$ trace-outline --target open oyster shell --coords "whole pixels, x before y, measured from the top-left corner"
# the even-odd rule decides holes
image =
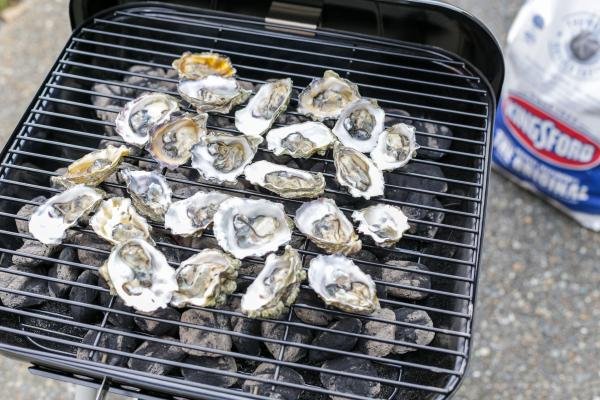
[[[291,222],[285,212],[282,204],[261,199],[257,200],[238,198],[232,198],[222,203],[214,216],[213,232],[221,248],[239,259],[262,256],[270,252],[276,251],[281,245],[288,243],[291,239]]]
[[[287,108],[291,95],[293,82],[290,78],[270,81],[262,85],[255,95],[251,98],[246,106],[235,113],[235,125],[238,130],[244,134],[257,136],[261,135],[268,130],[280,114]]]
[[[301,282],[306,278],[306,274],[303,268],[301,259],[297,251],[288,245],[285,249],[285,252],[280,256],[273,253],[268,255],[265,261],[265,265],[253,282],[247,289],[241,300],[241,311],[245,314],[252,318],[276,318],[280,316],[287,306],[290,306],[295,300],[297,296]]]
[[[354,229],[352,224],[339,208],[338,208],[333,200],[325,198],[321,198],[304,204],[296,210],[295,224],[299,230],[311,240],[314,244],[330,253],[352,254],[361,250],[362,243]]]
[[[383,247],[388,247],[393,245],[401,239],[404,232],[411,228],[408,224],[408,219],[399,207],[383,204],[377,204],[352,212],[352,218],[359,223],[358,231],[372,237],[376,244]]]
[[[338,142],[334,144],[333,158],[336,171],[336,176],[338,183],[347,188],[349,193],[354,197],[362,197],[368,200],[372,197],[384,195],[384,179],[383,174],[377,167],[372,160],[357,150],[345,146]]]
[[[173,235],[188,236],[201,236],[203,232],[213,221],[214,215],[221,204],[232,196],[227,194],[215,191],[207,192],[198,192],[189,198],[174,202],[170,206],[165,215],[165,228],[170,230]]]
[[[148,224],[145,218],[139,215],[131,203],[131,199],[120,197],[114,197],[107,200],[103,201],[97,211],[90,220],[90,225],[97,235],[111,243],[116,244],[135,238],[140,238],[146,240],[150,243],[154,243],[151,237],[151,228]]]
[[[415,127],[402,123],[398,123],[388,128],[380,135],[376,146],[370,153],[371,157],[377,166],[382,170],[393,170],[405,166],[411,159],[415,157],[419,146],[416,140],[415,133]]]
[[[325,185],[325,179],[321,173],[309,172],[276,164],[266,161],[258,161],[247,166],[244,171],[245,177],[250,183],[260,186],[285,198],[312,198],[317,197],[324,193]]]
[[[127,190],[130,195],[136,209],[143,215],[154,221],[159,223],[164,221],[164,216],[171,203],[171,198],[172,192],[165,178],[161,175],[153,171],[136,171],[125,169],[121,171],[121,175],[126,184]]]
[[[204,249],[182,262],[176,272],[178,288],[173,294],[171,305],[178,307],[183,307],[189,305],[204,307],[218,306],[224,303],[228,295],[235,291],[237,275],[241,262],[217,249]]]
[[[206,135],[206,128],[207,114],[202,113],[195,115],[188,114],[180,115],[172,114],[170,118],[161,123],[154,126],[150,132],[150,139],[146,148],[154,158],[161,166],[172,170],[186,163],[191,157],[191,148],[200,140],[201,136]]]
[[[199,79],[211,75],[218,75],[224,77],[230,77],[235,75],[236,71],[229,58],[220,54],[208,52],[196,53],[184,52],[181,57],[173,61],[172,66],[177,71],[180,78],[193,79]]]
[[[125,305],[142,312],[152,312],[160,308],[165,308],[171,300],[173,292],[178,289],[175,271],[168,263],[164,255],[158,250],[146,241],[142,239],[131,239],[115,246],[110,255],[99,271],[103,278],[108,282],[111,289],[124,301]]]
[[[308,158],[317,153],[323,156],[329,147],[333,144],[335,138],[328,127],[319,122],[307,122],[290,125],[270,130],[266,135],[267,147],[276,155],[281,155],[286,154],[296,158]]]
[[[76,185],[48,199],[41,205],[35,209],[30,218],[28,227],[30,232],[34,238],[45,244],[59,244],[66,235],[66,230],[77,224],[79,219],[88,215],[95,210],[105,194],[102,190],[82,185]]]
[[[115,147],[109,144],[105,149],[97,150],[87,154],[69,165],[64,175],[55,177],[51,177],[51,181],[55,187],[60,187],[67,188],[79,184],[85,184],[89,186],[97,186],[117,170],[123,159],[130,154],[130,150],[125,146]]]
[[[246,101],[250,95],[251,91],[244,89],[235,78],[227,78],[216,75],[210,75],[208,76],[194,80],[181,80],[178,85],[177,89],[182,98],[188,102],[196,108],[198,112],[205,112],[228,113],[233,107]]]
[[[144,147],[149,139],[149,134],[153,126],[169,118],[171,114],[179,110],[179,103],[177,99],[169,95],[161,93],[146,93],[127,103],[117,116],[115,120],[115,131],[128,143],[140,147]]]
[[[228,182],[235,183],[238,176],[242,174],[244,169],[252,160],[257,152],[258,146],[262,141],[262,137],[258,137],[243,135],[234,135],[219,131],[209,131],[209,133],[201,138],[199,142],[192,149],[192,167],[196,168],[203,179],[219,183]]]
[[[311,260],[308,275],[309,285],[326,304],[347,312],[363,314],[370,314],[380,308],[375,285],[370,276],[366,274],[348,258],[338,255],[319,255]]]
[[[338,74],[330,70],[326,70],[322,78],[314,79],[300,94],[298,100],[298,112],[308,116],[317,121],[322,121],[328,119],[334,119],[338,118],[343,109],[350,103],[360,98],[360,96],[357,85],[346,79],[341,78]]]
[[[363,153],[369,152],[375,148],[379,136],[384,129],[385,113],[377,104],[376,100],[366,99],[358,99],[345,107],[342,111],[332,131],[343,144]]]

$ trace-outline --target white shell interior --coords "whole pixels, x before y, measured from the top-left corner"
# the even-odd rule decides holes
[[[382,108],[379,107],[376,102],[366,99],[358,99],[343,109],[332,131],[343,144],[363,153],[369,152],[375,148],[379,136],[384,129],[385,113]],[[370,132],[364,132],[364,136],[355,135],[347,129],[348,125],[352,123],[351,118],[354,113],[361,113],[359,112],[368,113],[373,119],[374,124]]]
[[[232,196],[221,192],[212,191],[210,192],[198,192],[189,198],[174,202],[170,206],[165,215],[165,228],[170,229],[172,234],[176,235],[187,236],[199,234],[212,223],[214,215],[220,204]],[[201,214],[203,223],[199,224],[191,218],[191,215],[196,215]]]
[[[372,205],[361,210],[357,210],[352,213],[352,218],[359,223],[358,230],[362,233],[370,236],[377,244],[384,245],[390,245],[401,239],[404,232],[410,228],[408,224],[408,219],[399,207],[385,204]]]
[[[235,125],[238,130],[243,133],[249,135],[259,136],[269,129],[278,116],[284,111],[288,104],[292,89],[292,80],[287,78],[271,82],[268,82],[262,85],[255,95],[251,98],[246,106],[235,113]],[[272,116],[266,117],[260,113],[259,109],[266,102],[272,101],[272,95],[275,88],[279,90],[284,90],[284,98],[275,100],[282,101]]]
[[[416,127],[402,123],[399,123],[392,126],[383,131],[379,137],[376,147],[371,151],[370,156],[378,167],[383,170],[393,170],[405,166],[415,155],[419,147],[415,135]]]
[[[266,135],[267,145],[268,149],[274,152],[275,155],[287,154],[293,157],[300,158],[307,158],[311,156],[315,153],[324,153],[332,144],[335,139],[329,128],[320,122],[309,121],[301,123],[294,124],[270,130]]]

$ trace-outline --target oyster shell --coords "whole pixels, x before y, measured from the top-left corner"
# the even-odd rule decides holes
[[[372,197],[384,195],[384,179],[383,174],[377,167],[372,160],[357,150],[345,146],[338,142],[334,144],[333,158],[336,171],[336,176],[338,183],[347,188],[349,193],[354,197],[362,197],[368,200]]]
[[[375,148],[379,136],[384,129],[385,113],[377,104],[376,100],[366,99],[358,99],[343,109],[332,131],[343,144],[363,153],[369,152]]]
[[[195,80],[181,80],[177,87],[178,91],[182,98],[188,102],[196,108],[198,112],[206,112],[229,113],[232,107],[242,103],[250,96],[251,92],[243,88],[235,78],[226,78],[216,75],[211,75]]]
[[[295,224],[299,230],[311,240],[314,244],[330,253],[352,254],[361,250],[362,243],[354,229],[352,224],[337,206],[333,200],[326,198],[321,198],[304,204],[296,210]]]
[[[291,95],[293,82],[290,78],[270,81],[262,85],[255,95],[251,98],[246,106],[235,113],[235,126],[241,132],[248,135],[260,136],[269,129],[280,114],[287,108]]]
[[[200,139],[200,137],[206,134],[206,128],[207,114],[190,115],[192,114],[176,115],[172,114],[169,119],[153,127],[150,132],[150,139],[147,146],[147,149],[161,167],[165,167],[171,170],[175,169],[179,166],[185,164],[191,157],[191,149]]]
[[[221,248],[239,259],[253,256],[258,257],[277,250],[282,245],[288,243],[291,239],[291,222],[285,212],[282,204],[261,199],[257,200],[238,198],[232,198],[222,203],[214,216],[213,232]]]
[[[169,118],[172,113],[179,110],[179,103],[177,99],[171,96],[161,93],[146,93],[127,103],[117,116],[115,120],[115,131],[128,143],[140,147],[145,146],[149,139],[149,134],[153,126]]]
[[[250,183],[260,186],[285,198],[312,198],[317,197],[324,193],[325,185],[325,179],[321,173],[317,173],[305,171],[276,164],[263,160],[251,164],[246,167],[244,171],[245,177]]]
[[[207,192],[198,192],[189,198],[174,202],[170,206],[165,215],[165,228],[171,230],[172,235],[189,236],[201,236],[202,232],[213,222],[214,215],[221,204],[232,196],[227,194],[215,191]]]
[[[295,300],[297,296],[301,282],[306,278],[306,274],[302,266],[302,261],[297,251],[287,244],[284,253],[280,256],[273,253],[267,256],[264,267],[252,283],[247,289],[241,300],[241,311],[245,314],[252,318],[276,318],[280,316],[287,306],[290,306]]]
[[[30,218],[28,228],[34,238],[45,244],[59,244],[66,235],[66,230],[78,223],[79,219],[88,215],[93,212],[102,199],[105,194],[102,190],[82,185],[76,185],[50,198],[34,210]]]
[[[141,214],[156,222],[163,222],[165,214],[171,203],[171,198],[172,192],[164,177],[156,172],[152,171],[135,171],[126,169],[121,171],[121,175],[126,184],[127,190],[131,197],[134,206]]]
[[[376,146],[370,153],[371,157],[377,166],[382,170],[393,170],[405,166],[411,159],[415,157],[419,146],[416,140],[415,133],[415,127],[402,123],[398,123],[388,128],[380,135]]]
[[[111,291],[115,292],[124,302],[126,306],[132,307],[141,312],[152,312],[160,308],[165,308],[169,303],[173,294],[178,288],[175,271],[168,263],[163,253],[158,250],[143,239],[131,239],[115,246],[110,255],[99,271],[102,276],[109,284]]]
[[[410,229],[407,218],[400,208],[394,206],[382,204],[377,204],[352,212],[352,218],[359,224],[358,231],[372,237],[376,244],[383,247],[388,247],[393,245],[401,239],[404,232]]]
[[[236,279],[241,262],[217,249],[204,249],[182,262],[180,266],[176,271],[176,277],[179,289],[172,294],[171,305],[178,307],[190,305],[205,307],[219,306],[225,302],[227,296],[236,290]]]
[[[66,172],[61,176],[51,177],[52,186],[67,188],[79,184],[85,184],[89,186],[97,186],[110,176],[119,166],[124,158],[130,154],[130,149],[125,146],[115,147],[109,144],[105,149],[97,150],[87,154],[69,165]]]
[[[308,158],[316,153],[324,155],[335,139],[329,128],[320,122],[307,122],[290,125],[270,130],[266,135],[267,147],[276,155],[281,155],[286,154],[296,158]]]
[[[258,146],[262,141],[262,137],[258,137],[243,135],[234,135],[219,131],[210,131],[207,135],[202,137],[199,142],[192,149],[192,167],[196,168],[203,179],[219,183],[229,182],[235,183],[238,176],[242,174],[245,166],[251,162],[257,152]]]
[[[230,77],[235,75],[236,71],[229,58],[217,53],[206,52],[198,53],[184,52],[181,57],[173,61],[172,66],[177,71],[180,78],[193,79],[199,79],[211,75],[218,75],[224,77]]]
[[[326,304],[347,312],[366,314],[370,314],[380,308],[375,284],[369,275],[365,274],[352,260],[340,255],[319,255],[311,260],[308,275],[309,285]]]
[[[135,238],[141,238],[153,244],[151,233],[152,228],[147,223],[145,218],[139,215],[131,203],[131,199],[120,197],[114,197],[107,200],[103,201],[97,211],[90,220],[90,225],[97,235],[111,243],[116,244]]]
[[[338,118],[344,108],[350,103],[360,98],[360,96],[357,85],[346,79],[341,78],[338,74],[330,70],[326,70],[322,78],[314,79],[300,94],[298,100],[298,112],[308,116],[314,120],[321,121],[328,119],[334,119]]]

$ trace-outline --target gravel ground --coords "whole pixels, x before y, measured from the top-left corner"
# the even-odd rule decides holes
[[[474,351],[467,377],[457,395],[457,399],[600,399],[600,373],[598,368],[600,356],[600,266],[600,236],[582,228],[538,199],[497,175],[492,173],[486,228],[486,236],[479,287],[474,346]],[[0,140],[1,144],[11,132],[68,36],[67,0],[37,1],[25,0],[21,14],[0,27]],[[53,400],[70,398],[75,391],[72,386],[28,375],[25,365],[0,357],[0,387],[15,400]],[[483,20],[502,43],[521,0],[488,1],[468,0],[452,0],[451,2],[468,10]]]

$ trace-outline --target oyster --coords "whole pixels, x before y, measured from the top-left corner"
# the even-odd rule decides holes
[[[308,116],[314,120],[321,121],[328,119],[334,119],[338,118],[343,109],[350,103],[360,98],[360,96],[357,85],[346,79],[341,78],[338,74],[330,70],[326,70],[322,78],[314,79],[300,94],[298,100],[298,112]]]
[[[284,253],[280,256],[273,253],[267,256],[264,267],[252,283],[247,289],[241,300],[241,311],[245,314],[252,318],[276,318],[280,316],[284,310],[286,306],[290,306],[295,300],[297,296],[301,282],[306,278],[306,274],[302,266],[302,261],[297,251],[287,244]]]
[[[67,190],[52,197],[35,209],[30,218],[28,227],[30,232],[34,238],[45,244],[59,244],[66,235],[66,230],[76,224],[80,218],[84,217],[93,212],[102,199],[105,194],[102,190],[82,185],[76,185]]]
[[[337,206],[333,200],[326,198],[321,198],[304,204],[296,210],[295,223],[298,229],[319,247],[330,253],[352,254],[361,250],[362,243],[354,229],[352,224]]]
[[[407,217],[400,208],[394,206],[382,204],[377,204],[352,212],[352,218],[359,224],[358,228],[359,232],[369,235],[379,246],[386,247],[392,246],[401,239],[404,232],[410,228]]]
[[[291,95],[293,82],[290,78],[277,80],[269,81],[261,86],[255,95],[251,98],[246,106],[235,113],[235,125],[238,130],[244,134],[257,136],[261,135],[269,129],[280,114],[287,108]]]
[[[210,131],[207,135],[202,137],[199,143],[192,148],[192,167],[196,168],[203,179],[219,183],[228,182],[235,183],[238,176],[242,174],[245,166],[251,162],[257,152],[258,146],[262,141],[262,137],[258,137],[242,135],[234,135],[219,131]]]
[[[393,170],[405,166],[416,154],[419,147],[415,135],[415,127],[402,123],[398,123],[388,128],[380,135],[376,146],[370,153],[371,157],[377,166],[382,170]]]
[[[114,197],[107,200],[103,201],[99,208],[90,220],[90,225],[96,233],[98,235],[112,244],[117,244],[135,238],[140,238],[152,243],[151,232],[151,228],[146,221],[145,218],[138,214],[132,205],[130,199],[121,197]]]
[[[118,168],[124,157],[130,155],[130,150],[125,146],[115,147],[109,144],[105,149],[97,150],[87,154],[69,165],[64,175],[55,177],[51,177],[51,181],[55,187],[60,187],[67,188],[79,184],[85,184],[89,186],[97,186],[107,178]]]
[[[312,198],[317,197],[324,193],[325,185],[325,179],[321,173],[317,173],[305,171],[276,164],[266,161],[258,161],[247,166],[244,171],[245,177],[252,184],[258,185],[279,195],[285,198]]]
[[[207,192],[198,192],[189,198],[174,202],[170,206],[165,215],[165,228],[171,230],[172,235],[189,236],[200,236],[205,229],[213,222],[213,217],[221,203],[230,198],[231,196],[227,194],[215,191]]]
[[[377,104],[376,100],[364,99],[359,99],[349,104],[342,111],[332,131],[343,144],[363,153],[367,153],[375,148],[379,136],[384,129],[385,113]]]
[[[141,239],[131,239],[115,246],[107,260],[99,270],[100,274],[109,284],[111,291],[115,292],[124,302],[126,306],[132,307],[141,312],[153,312],[160,308],[164,308],[169,304],[173,293],[178,287],[174,269],[170,266],[162,253],[146,241]]]
[[[380,308],[375,285],[370,276],[366,274],[348,258],[338,255],[319,255],[311,260],[308,275],[309,285],[326,304],[347,312],[366,314],[370,314]]]
[[[153,126],[169,118],[172,113],[179,110],[179,103],[177,99],[171,96],[161,93],[146,93],[127,103],[117,116],[115,122],[115,131],[128,143],[140,147],[145,146],[149,139],[149,133]]]
[[[161,175],[153,171],[137,171],[126,169],[121,171],[121,175],[127,186],[127,190],[131,197],[135,208],[143,215],[156,222],[163,222],[165,214],[171,203],[171,198],[172,192],[165,178]]]
[[[321,123],[309,121],[307,122],[290,125],[270,130],[266,135],[267,147],[276,155],[280,155],[287,154],[295,158],[307,158],[316,153],[324,155],[335,139],[328,127]]]
[[[255,256],[262,256],[270,252],[276,251],[281,245],[288,243],[291,239],[291,222],[285,213],[283,205],[265,200],[257,200],[238,198],[232,198],[222,203],[214,216],[213,232],[221,248],[239,259]]]
[[[171,118],[155,126],[150,132],[150,139],[146,148],[154,158],[161,166],[172,170],[185,163],[191,158],[191,149],[200,139],[206,132],[206,122],[208,117],[205,113],[196,115],[186,114],[184,115],[171,115]]]
[[[350,194],[354,197],[362,197],[368,200],[372,197],[384,195],[384,179],[383,174],[377,167],[371,159],[356,150],[345,146],[338,142],[334,144],[333,158],[336,171],[336,176],[338,183],[347,188]]]
[[[177,87],[178,91],[182,98],[188,102],[196,108],[198,112],[206,112],[229,113],[232,107],[242,103],[250,96],[251,91],[244,89],[235,78],[226,78],[216,75],[210,75],[203,78],[195,80],[181,80]]]
[[[216,53],[206,52],[198,53],[184,52],[181,57],[173,61],[172,66],[177,71],[180,78],[193,79],[199,79],[211,75],[217,75],[225,77],[230,77],[235,75],[236,71],[228,57]]]
[[[219,306],[225,302],[227,295],[231,294],[236,288],[236,279],[241,262],[217,249],[204,249],[182,262],[180,266],[176,271],[176,277],[179,288],[173,295],[170,304],[178,308],[190,305],[205,307]]]

